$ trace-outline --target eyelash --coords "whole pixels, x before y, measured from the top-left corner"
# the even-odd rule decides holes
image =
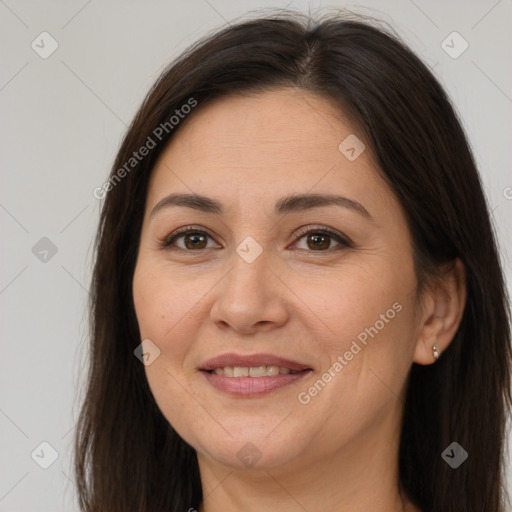
[[[336,231],[329,228],[324,227],[322,228],[313,228],[304,231],[300,231],[297,235],[296,242],[308,235],[312,233],[326,235],[330,237],[340,244],[337,248],[317,251],[302,249],[297,249],[300,251],[312,253],[330,253],[335,250],[339,250],[342,247],[353,247],[352,241],[347,237],[342,235]],[[207,249],[190,250],[179,247],[172,247],[172,244],[178,239],[192,233],[199,234],[212,238],[207,232],[193,227],[194,226],[186,226],[176,231],[167,237],[160,243],[160,248],[168,250],[178,250],[190,253],[198,253],[206,251]]]

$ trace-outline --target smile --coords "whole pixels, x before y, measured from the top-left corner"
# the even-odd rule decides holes
[[[210,371],[210,373],[227,377],[233,377],[237,378],[242,377],[261,377],[282,375],[299,373],[298,371],[289,369],[290,368],[268,365],[270,366],[254,366],[250,367],[234,366],[235,367],[230,366],[220,367]]]
[[[200,372],[204,377],[209,385],[217,390],[232,396],[243,398],[256,398],[291,385],[312,373],[312,368],[306,363],[296,361],[276,355],[263,353],[251,354],[243,354],[229,353],[217,356],[202,363],[199,368]]]

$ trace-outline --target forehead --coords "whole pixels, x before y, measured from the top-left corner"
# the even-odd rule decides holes
[[[161,155],[152,173],[149,190],[148,205],[153,205],[166,194],[173,192],[195,193],[223,198],[237,198],[239,206],[251,203],[267,203],[271,197],[280,197],[285,193],[338,193],[348,194],[374,202],[377,195],[384,196],[391,194],[374,163],[368,147],[354,160],[349,159],[339,148],[346,141],[364,144],[364,137],[332,101],[303,90],[294,88],[282,88],[252,95],[232,95],[216,99],[197,109],[181,127]],[[363,145],[354,148],[359,152]]]
[[[268,167],[268,157],[276,158],[276,163],[282,165],[285,161],[300,162],[303,157],[311,157],[329,153],[333,156],[338,156],[339,137],[350,134],[353,130],[339,109],[329,100],[297,88],[283,88],[260,93],[227,96],[215,99],[195,112],[171,142],[170,146],[181,146],[180,151],[189,151],[193,149],[193,157],[200,159],[214,159],[221,155],[226,164],[237,166],[247,159],[238,160],[246,154],[251,154],[250,163],[255,164],[261,163]],[[232,158],[237,160],[225,162],[227,158]]]

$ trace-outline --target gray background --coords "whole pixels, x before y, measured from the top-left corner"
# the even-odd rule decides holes
[[[87,332],[86,303],[91,270],[92,243],[101,203],[91,193],[106,179],[123,134],[144,95],[166,64],[199,37],[253,10],[268,7],[286,7],[315,12],[320,8],[346,7],[390,22],[407,43],[430,65],[455,102],[470,138],[492,209],[510,289],[512,241],[506,219],[512,218],[511,134],[512,88],[511,66],[512,40],[512,0],[486,1],[365,0],[363,6],[344,2],[191,0],[187,1],[30,1],[0,0],[0,42],[2,65],[0,69],[1,171],[0,219],[2,230],[2,264],[0,268],[0,299],[2,311],[2,343],[0,365],[0,511],[77,511],[71,467],[71,441],[80,401],[79,386],[84,380]],[[457,58],[452,58],[441,45],[456,30],[470,46]],[[39,52],[51,49],[45,30],[59,43],[56,52],[44,59],[30,46],[34,40]],[[462,40],[448,39],[452,54],[461,50]],[[49,443],[59,456],[47,470],[39,466],[52,462],[52,452],[42,441]],[[512,489],[510,471],[507,485]]]

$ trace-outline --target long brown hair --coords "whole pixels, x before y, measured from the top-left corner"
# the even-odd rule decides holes
[[[389,30],[372,22],[341,14],[316,20],[297,13],[279,11],[275,15],[244,20],[205,37],[186,51],[166,69],[148,93],[125,136],[111,172],[96,240],[96,257],[91,290],[91,337],[88,381],[75,438],[75,473],[81,510],[85,512],[180,512],[200,506],[202,495],[196,452],[176,434],[158,408],[147,383],[143,366],[133,353],[141,342],[132,299],[132,285],[150,172],[168,141],[187,120],[183,105],[196,103],[188,118],[210,99],[233,93],[265,91],[279,86],[295,86],[335,101],[364,134],[385,177],[404,209],[412,238],[419,285],[442,264],[460,258],[466,269],[467,300],[464,315],[453,341],[436,365],[411,365],[400,442],[400,485],[422,512],[503,512],[505,504],[504,471],[504,444],[508,411],[512,402],[510,387],[511,352],[508,302],[489,213],[476,166],[460,121],[445,92],[428,68]],[[443,450],[455,440],[470,454],[467,461],[454,470],[441,457]],[[150,146],[148,137],[155,143],[144,159],[130,160],[142,146]],[[185,115],[176,125],[169,121],[178,109]]]

